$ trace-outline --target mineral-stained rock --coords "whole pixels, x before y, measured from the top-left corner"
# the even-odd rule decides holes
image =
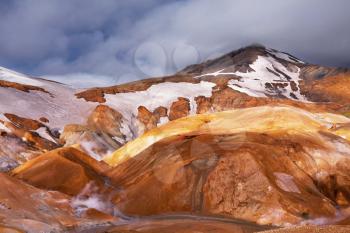
[[[41,155],[20,166],[12,171],[12,173],[15,177],[23,180],[36,187],[49,190],[55,190],[70,195],[78,195],[89,183],[93,182],[102,186],[104,183],[102,174],[108,167],[105,163],[97,161],[80,151],[74,148],[66,147],[68,148],[60,148]]]
[[[1,226],[0,224],[0,232],[7,233],[23,233],[23,231],[10,227]]]
[[[14,114],[6,113],[4,115],[8,121],[4,120],[0,120],[0,127],[1,127],[7,130],[5,132],[9,135],[15,136],[23,142],[27,144],[27,147],[33,148],[38,151],[45,151],[54,149],[58,147],[59,145],[55,136],[47,126],[37,120],[21,117]]]
[[[23,118],[15,115],[16,114],[5,113],[4,116],[8,119],[15,125],[20,128],[27,130],[36,130],[44,126],[42,123],[35,120]]]
[[[50,94],[51,95],[49,92],[44,89],[43,88],[31,85],[22,84],[14,82],[7,81],[3,80],[0,80],[0,87],[8,88],[12,88],[25,92],[34,91],[38,91]]]
[[[310,140],[310,143],[314,143],[311,138],[296,138],[295,142],[287,140],[282,142],[273,136],[251,135],[210,136],[206,135],[185,139],[180,138],[159,142],[136,157],[116,167],[110,175],[117,186],[124,190],[115,199],[115,203],[125,214],[138,215],[149,215],[173,212],[193,212],[222,215],[254,221],[263,224],[271,224],[296,223],[306,218],[314,218],[322,216],[331,217],[335,215],[336,210],[331,201],[319,191],[309,176],[294,163],[292,154],[288,156],[287,151],[291,150],[296,146],[300,146],[300,140]],[[268,141],[270,145],[259,144],[259,140]],[[235,140],[244,138],[244,142]],[[303,152],[295,151],[296,155]]]
[[[116,161],[111,157],[106,159],[112,166],[114,162],[118,165],[107,173],[113,184],[122,190],[114,197],[114,202],[123,213],[129,215],[149,215],[182,212],[219,215],[234,218],[244,219],[262,224],[284,225],[288,223],[296,224],[308,219],[322,218],[333,219],[338,215],[337,205],[347,203],[350,199],[348,188],[350,177],[348,164],[350,164],[350,143],[341,137],[334,135],[328,123],[318,120],[323,119],[321,115],[314,118],[293,108],[268,108],[264,107],[235,111],[237,117],[229,121],[217,116],[230,116],[230,112],[176,120],[160,129],[151,130],[143,136],[119,150],[122,154],[125,148],[125,155],[116,153]],[[332,117],[338,120],[347,120],[342,117]],[[273,111],[275,116],[270,118]]]
[[[87,121],[87,126],[92,130],[98,133],[104,133],[113,136],[120,137],[122,138],[123,136],[120,131],[122,116],[120,113],[113,109],[105,105],[98,105],[95,109],[90,115]]]
[[[144,129],[143,131],[147,131],[151,129],[156,127],[159,120],[159,119],[156,118],[156,116],[154,116],[152,112],[149,111],[146,107],[142,106],[138,107],[138,113],[137,118],[142,125],[143,123]]]
[[[96,224],[108,224],[112,219],[95,219],[91,217],[86,217],[82,218],[76,215],[75,211],[70,204],[70,197],[61,193],[53,191],[45,191],[35,188],[5,174],[0,173],[1,186],[0,193],[0,232],[26,232],[30,233],[45,232],[68,232],[79,227],[85,227]]]
[[[42,152],[24,142],[19,138],[12,134],[7,132],[2,132],[0,135],[0,172],[5,172],[11,170],[19,165],[24,163],[28,160],[40,154]]]
[[[167,110],[166,108],[161,106],[157,108],[152,112],[149,111],[146,107],[142,106],[138,107],[138,113],[137,118],[144,128],[143,127],[142,131],[145,132],[158,126],[157,125],[159,122],[160,124],[160,118],[162,117],[166,117],[167,115]]]
[[[199,96],[195,98],[195,99],[197,106],[197,114],[201,114],[210,112],[212,104],[211,106],[211,98],[208,98],[203,96]]]
[[[172,104],[170,108],[169,115],[169,120],[174,120],[179,118],[188,116],[191,110],[189,100],[186,98],[179,97],[178,100],[173,103]]]
[[[97,159],[101,159],[104,155],[118,148],[125,143],[125,136],[121,132],[122,115],[115,110],[105,105],[98,105],[90,115],[87,120],[86,125],[70,124],[66,125],[60,137],[61,143],[69,146],[79,144],[84,151],[92,156]]]

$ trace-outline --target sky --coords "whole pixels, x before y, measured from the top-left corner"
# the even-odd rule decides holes
[[[214,58],[241,47],[256,43],[287,52],[307,62],[329,66],[350,67],[350,1],[346,0],[185,0],[173,1],[151,0],[0,0],[0,65],[33,76],[41,76],[82,88],[94,86],[107,86],[142,79],[148,77],[168,75],[182,69],[188,65]]]

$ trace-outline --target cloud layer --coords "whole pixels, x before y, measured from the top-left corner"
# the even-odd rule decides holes
[[[350,17],[348,13],[350,2],[346,0],[283,0],[224,0],[214,1],[208,0],[176,1],[147,0],[143,1],[131,0],[125,1],[103,0],[18,0],[10,1],[4,0],[0,6],[0,65],[34,75],[54,76],[55,79],[64,82],[68,80],[76,86],[82,87],[129,81],[149,76],[158,76],[175,72],[187,65],[211,58],[249,44],[258,42],[267,46],[289,52],[308,62],[334,66],[350,66],[350,28],[348,24]],[[97,83],[92,81],[95,74]]]

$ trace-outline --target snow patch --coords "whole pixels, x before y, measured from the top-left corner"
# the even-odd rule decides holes
[[[245,73],[241,72],[235,72],[234,74],[243,78],[239,80],[231,79],[228,83],[229,86],[232,87],[232,85],[237,85],[245,89],[248,89],[259,97],[268,97],[268,95],[272,95],[272,96],[280,94],[287,98],[292,99],[292,94],[299,100],[303,101],[307,101],[304,96],[301,95],[299,87],[299,82],[300,68],[295,66],[296,72],[291,72],[284,66],[271,57],[266,57],[258,56],[257,60],[249,66],[255,71]],[[266,85],[274,85],[272,84],[281,85],[285,85],[284,87],[280,87],[276,88],[278,90],[267,88]],[[298,89],[297,91],[293,91],[291,84],[293,81]],[[287,77],[283,76],[284,73]],[[283,74],[279,73],[282,72]]]
[[[42,127],[40,128],[35,131],[34,132],[38,133],[40,137],[44,138],[54,143],[57,143],[53,137],[47,132],[47,128],[46,127]]]
[[[29,78],[29,77],[23,74],[7,69],[3,67],[0,67],[0,80],[4,80],[6,81],[13,82],[26,85],[39,86],[43,86],[43,83],[40,81],[33,78]]]
[[[83,213],[88,209],[95,209],[104,213],[106,213],[114,216],[125,217],[117,208],[116,206],[112,204],[112,194],[108,195],[107,194],[103,195],[100,191],[98,187],[94,182],[89,182],[83,189],[76,197],[72,198],[72,199],[70,204],[75,211],[75,213],[79,216]]]
[[[11,113],[29,119],[37,119],[44,117],[49,120],[48,127],[62,129],[68,122],[71,124],[84,124],[86,119],[89,114],[97,104],[97,103],[88,102],[82,99],[77,99],[75,96],[75,91],[63,85],[46,81],[42,81],[45,90],[46,90],[52,94],[52,96],[42,92],[38,91],[25,92],[10,88],[0,88],[0,99],[5,101],[0,101],[0,118],[3,113]]]
[[[274,58],[270,56],[258,56],[256,61],[253,62],[250,66],[254,71],[243,73],[245,72],[224,72],[225,68],[218,71],[197,76],[194,78],[199,78],[205,76],[233,75],[241,77],[239,80],[233,79],[229,80],[228,85],[232,89],[249,95],[255,97],[264,97],[282,95],[290,99],[295,99],[306,102],[308,101],[300,92],[299,84],[300,78],[300,68],[296,66],[293,67],[294,71],[289,70]],[[295,85],[296,92],[292,86]],[[273,88],[269,88],[268,86],[272,86]],[[275,84],[277,87],[273,87]]]
[[[120,137],[115,136],[111,138],[121,144],[124,144],[125,142],[125,140],[124,139]]]
[[[169,122],[169,118],[167,116],[165,117],[160,117],[159,122],[157,126],[160,126],[165,124]]]
[[[133,139],[133,133],[127,121],[123,120],[122,120],[121,124],[120,131],[125,137],[125,141],[131,141],[129,140]]]
[[[139,134],[135,120],[138,113],[137,108],[141,105],[145,107],[150,111],[153,112],[157,107],[162,106],[170,109],[172,103],[176,101],[181,97],[189,99],[191,108],[191,114],[195,114],[197,107],[195,97],[202,96],[211,97],[212,93],[212,89],[216,84],[210,82],[202,81],[196,84],[185,82],[174,83],[170,82],[166,82],[153,85],[144,91],[133,92],[112,94],[105,94],[106,104],[114,108],[123,115],[123,119],[121,131],[126,137],[127,141],[133,138]]]
[[[250,96],[255,97],[262,97],[258,94],[260,93],[257,93],[247,88],[239,86],[236,84],[228,84],[228,87],[232,88],[232,89],[242,93],[244,93]]]
[[[80,141],[80,145],[83,150],[91,157],[98,161],[100,161],[107,155],[113,152],[114,151],[108,150],[104,153],[98,153],[99,147],[98,142],[100,141],[97,139],[92,141],[84,140]]]
[[[226,69],[222,69],[217,71],[216,72],[204,74],[202,75],[196,76],[193,78],[198,78],[206,76],[216,76],[214,77],[221,75],[233,75],[236,73],[230,72],[222,72]]]
[[[1,130],[6,132],[10,132],[10,130],[4,125],[0,122],[0,132]]]
[[[284,216],[287,213],[283,209],[277,208],[269,209],[268,209],[265,214],[262,215],[257,221],[258,224],[263,225],[268,225],[274,223],[281,223],[276,225],[278,225],[286,227],[290,225],[291,224],[286,223],[282,224]]]

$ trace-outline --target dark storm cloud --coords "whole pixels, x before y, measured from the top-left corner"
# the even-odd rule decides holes
[[[14,1],[0,0],[0,65],[6,66],[35,75],[54,75],[56,80],[65,79],[75,83],[74,77],[86,80],[87,85],[92,85],[91,81],[96,74],[102,85],[113,82],[123,82],[146,76],[161,75],[173,72],[189,64],[204,60],[246,45],[257,42],[267,46],[289,52],[311,63],[336,66],[350,66],[350,27],[349,0],[218,0],[169,1],[153,0],[142,1],[86,0],[20,0]]]

